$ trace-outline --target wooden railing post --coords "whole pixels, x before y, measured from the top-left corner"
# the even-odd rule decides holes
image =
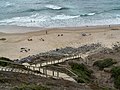
[[[35,67],[33,65],[33,71],[35,71]]]
[[[52,75],[54,76],[54,70]]]
[[[53,61],[54,63],[52,64],[55,64],[55,60]]]
[[[36,65],[38,64],[35,64],[35,67],[38,67]]]
[[[43,74],[45,74],[44,67],[43,69]]]
[[[1,71],[3,71],[3,67],[1,67]]]
[[[42,65],[41,64],[43,63],[40,63],[40,68]]]
[[[59,78],[59,72],[57,70],[57,78]]]
[[[10,68],[8,68],[8,71],[10,71]]]
[[[47,78],[47,69],[45,67],[45,73]]]
[[[40,66],[39,68],[39,73],[40,71]]]
[[[52,61],[51,59],[51,64],[53,64]]]
[[[4,68],[5,70],[6,72],[6,67]]]

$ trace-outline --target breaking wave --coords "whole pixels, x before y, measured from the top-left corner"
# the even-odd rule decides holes
[[[38,12],[46,10],[46,11],[49,10],[63,10],[68,9],[70,8],[56,6],[52,5],[46,5],[45,7],[38,9],[30,9],[22,11],[23,12]]]
[[[67,15],[61,14],[63,15],[57,15],[54,17],[52,17],[53,20],[57,20],[57,19],[59,20],[62,19],[60,20],[65,19],[69,19],[78,18],[79,16],[80,15],[74,16]]]
[[[67,8],[54,5],[46,5],[45,7],[50,9],[57,10],[67,9]]]
[[[79,16],[92,16],[96,14],[97,13],[90,13],[86,14],[82,14]]]
[[[37,14],[33,14],[35,15],[21,17],[16,17],[8,19],[5,19],[0,21],[0,25],[12,25],[25,26],[31,26],[34,25],[32,26],[39,24],[39,22],[43,22],[47,20],[49,17],[42,15],[44,16]]]

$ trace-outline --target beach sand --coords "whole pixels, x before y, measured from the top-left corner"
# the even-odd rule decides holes
[[[12,59],[20,59],[26,57],[30,55],[34,55],[42,52],[46,52],[51,50],[55,50],[56,48],[73,47],[78,47],[86,44],[97,43],[101,43],[103,46],[111,48],[112,45],[117,42],[120,42],[120,26],[116,26],[118,25],[114,26],[110,26],[112,27],[107,26],[103,26],[87,27],[68,28],[56,28],[46,29],[42,30],[38,28],[33,28],[30,30],[35,32],[27,32],[21,33],[24,27],[20,28],[19,26],[19,33],[18,31],[17,33],[18,28],[16,27],[9,28],[12,29],[12,30],[17,32],[14,33],[0,33],[0,57],[6,57]],[[25,28],[25,30],[29,31],[30,28]],[[6,38],[6,40],[1,40],[2,38]],[[3,27],[0,31],[3,30],[4,32],[4,29]],[[47,30],[47,35],[46,33]]]

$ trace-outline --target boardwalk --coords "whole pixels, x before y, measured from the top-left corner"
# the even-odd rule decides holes
[[[39,67],[29,66],[24,65],[27,69],[27,70],[19,68],[18,70],[18,68],[4,67],[0,66],[0,71],[14,72],[20,73],[31,74],[43,77],[50,77],[58,79],[64,78],[63,79],[76,82],[73,78],[68,75],[64,73],[59,72],[54,70],[48,70],[47,68],[43,67],[44,68]],[[13,62],[11,62],[5,61],[5,62],[13,64]],[[15,65],[19,65],[21,64],[17,64]],[[3,60],[2,62],[4,62]]]
[[[32,66],[37,67],[41,67],[49,65],[58,64],[64,62],[68,60],[77,58],[81,58],[81,54],[74,56],[72,56],[68,57],[60,59],[61,60],[48,61],[42,63],[32,64]],[[23,65],[30,66],[28,63],[23,63]]]
[[[66,61],[72,59],[81,58],[85,59],[83,58],[87,57],[88,54],[87,53],[85,54],[81,55],[83,54],[81,54],[74,56],[67,57],[59,60],[50,61],[42,62],[44,63],[39,63],[31,65],[27,63],[20,64],[12,62],[5,61],[1,60],[0,61],[9,63],[18,65],[22,65],[26,67],[28,70],[24,70],[13,68],[4,67],[0,67],[0,71],[8,71],[21,73],[32,74],[37,75],[43,77],[51,77],[59,79],[62,78],[66,80],[72,81],[76,82],[73,78],[64,73],[59,72],[54,70],[48,70],[44,67],[48,65],[58,64]],[[74,74],[74,73],[67,69],[68,71],[74,75],[74,77],[76,77],[78,76]],[[33,71],[38,71],[41,73],[36,72],[36,73]]]

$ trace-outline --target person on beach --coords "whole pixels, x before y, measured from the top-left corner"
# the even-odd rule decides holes
[[[60,35],[63,36],[63,34]]]
[[[48,33],[46,29],[46,35]]]

